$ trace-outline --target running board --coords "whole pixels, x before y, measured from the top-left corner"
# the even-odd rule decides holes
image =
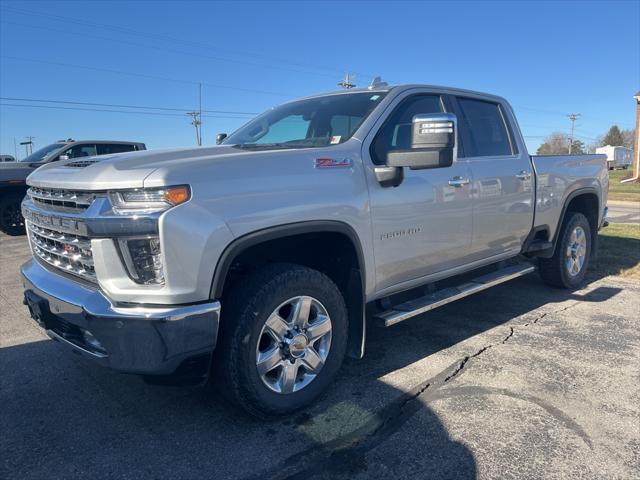
[[[521,264],[503,268],[497,271],[481,276],[461,285],[440,290],[417,299],[411,300],[395,306],[391,309],[380,313],[374,316],[383,320],[386,327],[396,324],[400,322],[460,299],[479,292],[494,286],[530,273],[534,271],[535,267],[529,264]]]

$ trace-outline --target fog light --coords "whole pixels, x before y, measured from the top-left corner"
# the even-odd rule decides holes
[[[83,339],[86,345],[97,351],[102,353],[106,353],[105,349],[93,334],[87,330],[81,329]]]
[[[147,285],[164,284],[164,275],[161,254],[160,241],[158,237],[146,237],[148,238],[128,239],[120,239],[119,243],[124,262],[131,277],[135,282]]]

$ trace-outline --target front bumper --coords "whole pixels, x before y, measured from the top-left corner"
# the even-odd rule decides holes
[[[29,307],[32,316],[46,331],[49,336],[70,348],[76,353],[121,372],[149,375],[170,375],[187,359],[212,352],[216,345],[221,307],[219,302],[180,306],[153,307],[139,306],[115,306],[98,290],[71,280],[48,270],[33,258],[21,267],[26,303]]]

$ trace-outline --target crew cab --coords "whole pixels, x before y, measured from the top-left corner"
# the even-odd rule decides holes
[[[22,205],[34,257],[22,267],[26,306],[51,337],[79,354],[118,371],[143,375],[149,382],[202,382],[211,377],[233,403],[258,416],[282,415],[306,406],[331,384],[345,356],[360,358],[365,354],[367,325],[376,321],[391,326],[497,284],[538,270],[543,281],[555,287],[575,288],[581,284],[596,247],[597,231],[606,224],[608,174],[604,155],[530,157],[510,104],[501,97],[467,90],[421,85],[390,86],[377,82],[371,86],[301,99],[270,109],[228,136],[221,134],[219,146],[101,156],[91,162],[61,161],[40,168],[28,177],[29,192]]]
[[[18,162],[6,163],[0,163],[0,231],[12,235],[20,235],[24,233],[24,220],[21,214],[21,202],[25,195],[27,188],[25,181],[29,174],[42,165],[61,160],[77,159],[84,157],[125,152],[137,151],[146,149],[145,144],[140,142],[113,141],[107,140],[92,140],[78,141],[69,139],[59,141],[39,149]]]

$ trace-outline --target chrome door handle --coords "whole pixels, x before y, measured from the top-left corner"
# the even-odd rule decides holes
[[[531,177],[531,173],[527,171],[523,170],[514,176],[517,178],[524,181],[525,180],[529,180]]]
[[[447,182],[451,186],[457,187],[461,187],[470,183],[470,180],[467,178],[463,178],[459,176],[455,176]]]

